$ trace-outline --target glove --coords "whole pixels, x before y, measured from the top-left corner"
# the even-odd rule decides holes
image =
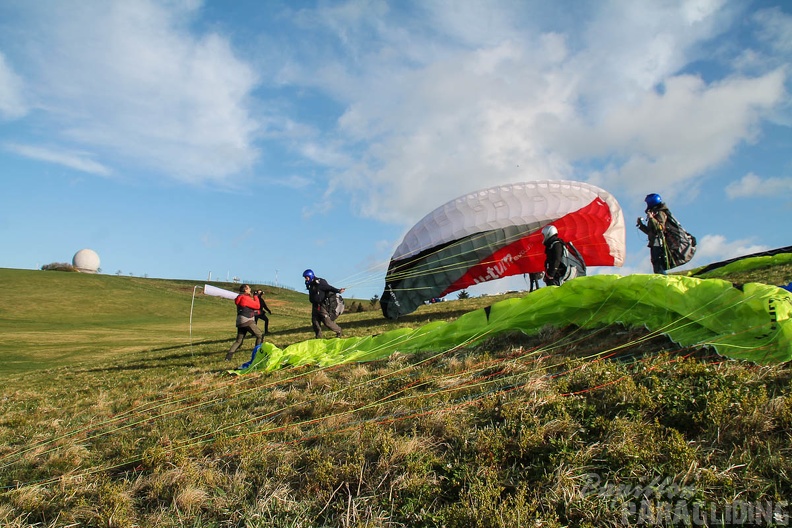
[[[638,217],[636,224],[636,227],[640,227],[643,226],[643,222],[641,217]]]

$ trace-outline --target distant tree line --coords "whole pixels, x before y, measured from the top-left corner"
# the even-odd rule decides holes
[[[40,269],[46,271],[58,271],[76,272],[80,271],[71,264],[67,263],[59,263],[55,262],[57,263],[52,263],[43,265]],[[95,271],[98,273],[102,273],[102,268],[99,268]]]
[[[77,270],[72,264],[66,263],[49,263],[51,264],[46,264],[41,267],[41,270],[48,271],[61,271],[76,272]]]

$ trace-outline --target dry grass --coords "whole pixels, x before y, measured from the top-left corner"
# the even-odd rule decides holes
[[[792,495],[792,370],[789,365],[762,367],[712,357],[707,351],[681,350],[664,338],[646,340],[644,330],[615,328],[594,332],[546,327],[533,339],[517,334],[498,337],[471,348],[436,354],[395,354],[381,361],[322,369],[310,366],[242,377],[227,376],[223,353],[233,336],[229,332],[226,312],[218,339],[114,355],[99,342],[93,351],[106,359],[10,377],[0,393],[4,406],[0,426],[0,525],[13,527],[112,526],[270,527],[295,526],[413,527],[624,526],[624,508],[633,499],[625,492],[667,479],[704,504],[721,504],[738,499],[779,503]],[[304,317],[280,338],[299,340],[311,333]],[[604,349],[621,351],[608,359],[589,359]],[[458,303],[439,303],[430,309],[459,308]],[[427,312],[425,317],[442,318],[442,312]],[[360,323],[367,314],[353,314]],[[364,324],[350,331],[368,331]]]

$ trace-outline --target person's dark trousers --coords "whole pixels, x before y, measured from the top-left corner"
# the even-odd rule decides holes
[[[261,315],[256,316],[256,324],[260,318],[262,320],[264,321],[264,333],[265,335],[269,333],[268,329],[269,323],[268,317],[262,313]]]
[[[331,319],[325,309],[321,307],[314,307],[312,314],[312,326],[315,333],[315,337],[318,339],[322,338],[322,330],[321,326],[323,323],[326,327],[335,332],[337,337],[341,337],[342,333],[342,329],[333,321]]]
[[[253,319],[251,321],[241,326],[237,326],[237,336],[235,341],[231,346],[226,356],[226,360],[232,359],[233,355],[242,344],[248,331],[256,337],[256,345],[260,345],[263,341],[263,335]]]
[[[653,265],[653,273],[667,275],[667,263],[665,249],[663,246],[652,246],[650,249],[650,255],[651,261]]]

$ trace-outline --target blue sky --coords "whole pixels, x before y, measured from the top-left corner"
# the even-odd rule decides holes
[[[608,190],[620,201],[627,221],[627,259],[619,274],[651,272],[644,236],[633,227],[647,193],[658,192],[700,244],[691,267],[789,244],[792,215],[792,3],[713,0],[671,1],[351,1],[345,2],[6,0],[0,3],[0,267],[34,269],[52,262],[69,262],[77,251],[87,247],[100,254],[102,273],[196,280],[232,278],[302,288],[301,271],[310,267],[352,297],[368,298],[382,292],[388,259],[406,231],[429,211],[461,194],[499,184],[550,178],[586,181]],[[526,288],[522,277],[474,287],[472,294]]]

